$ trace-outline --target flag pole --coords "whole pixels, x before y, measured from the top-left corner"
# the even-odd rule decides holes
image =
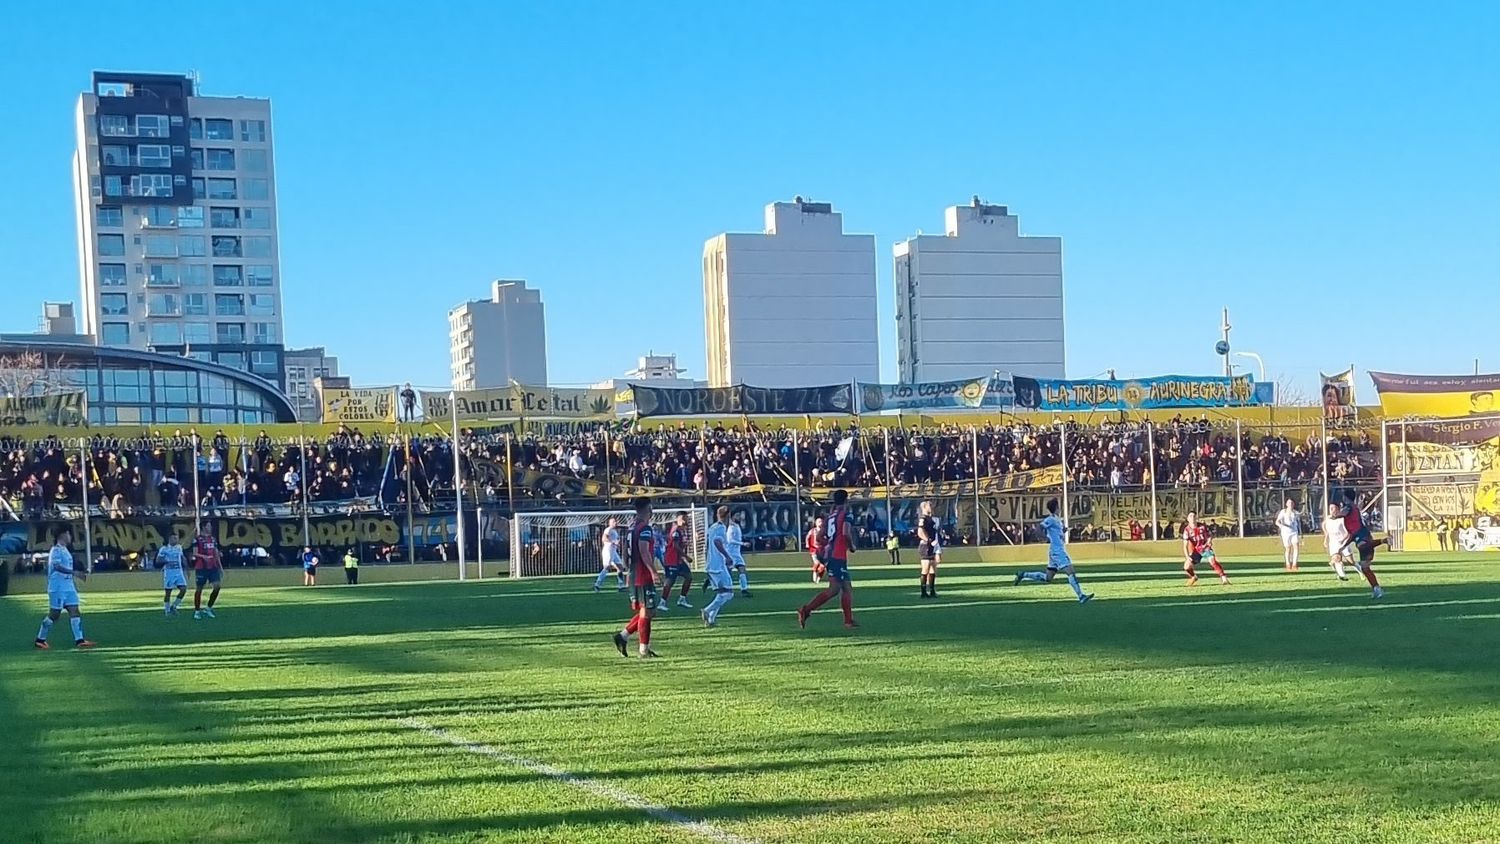
[[[466,581],[465,537],[462,486],[461,453],[455,391],[450,390],[450,399],[452,434],[452,450],[454,465],[454,475],[456,514],[456,532],[458,567],[458,580]]]

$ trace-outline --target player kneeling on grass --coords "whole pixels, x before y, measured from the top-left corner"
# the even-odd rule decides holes
[[[734,585],[730,570],[731,557],[728,544],[728,527],[731,522],[729,507],[720,505],[716,512],[716,520],[708,532],[708,553],[705,577],[716,593],[714,598],[700,614],[706,627],[715,627],[720,611],[734,598]]]
[[[164,595],[164,616],[175,615],[186,594],[187,586],[184,570],[184,554],[176,536],[174,532],[166,538],[166,544],[156,553],[156,564],[162,570]],[[173,589],[178,590],[174,600],[172,596]]]
[[[657,609],[664,612],[669,610],[668,604],[675,583],[681,578],[682,584],[677,606],[690,610],[694,607],[686,598],[692,584],[692,573],[688,548],[688,516],[686,512],[679,512],[672,525],[668,528],[663,558],[663,565],[665,573],[665,584]]]
[[[847,491],[840,489],[833,493],[834,507],[826,521],[824,562],[829,583],[827,589],[797,611],[797,619],[800,627],[805,628],[810,614],[834,597],[840,598],[846,628],[858,628],[852,614],[852,585],[847,561],[854,551],[854,544],[848,521],[846,505]]]
[[[94,648],[94,644],[83,636],[79,597],[74,582],[75,575],[79,580],[87,580],[87,572],[75,570],[73,557],[69,548],[71,540],[71,530],[64,528],[58,532],[47,562],[48,582],[49,612],[43,620],[35,640],[35,648],[42,650],[49,650],[48,638],[52,627],[64,609],[68,612],[76,648]]]
[[[1220,579],[1222,585],[1229,585],[1230,581],[1224,569],[1218,560],[1212,545],[1212,539],[1206,526],[1197,522],[1195,512],[1188,512],[1187,523],[1183,535],[1183,543],[1185,563],[1184,571],[1187,575],[1187,586],[1195,586],[1198,581],[1196,565],[1206,560]]]
[[[1046,570],[1018,572],[1015,577],[1014,585],[1018,586],[1024,583],[1050,583],[1059,571],[1064,573],[1079,602],[1084,604],[1095,596],[1091,593],[1085,594],[1082,590],[1066,548],[1067,527],[1059,517],[1059,503],[1057,499],[1050,499],[1046,506],[1049,514],[1041,524],[1049,542],[1048,560]]]
[[[635,500],[635,520],[629,532],[627,549],[631,582],[632,616],[628,624],[614,636],[614,642],[622,656],[628,656],[628,641],[632,634],[639,634],[639,655],[643,658],[657,657],[656,653],[650,647],[652,620],[658,600],[657,588],[663,578],[655,556],[655,536],[651,521],[651,503],[649,498],[640,497]]]

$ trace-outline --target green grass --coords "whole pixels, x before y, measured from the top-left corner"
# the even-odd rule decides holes
[[[1500,841],[1500,606],[1494,557],[1381,560],[1388,598],[1373,604],[1363,583],[1339,584],[1313,561],[1294,577],[1267,562],[1232,561],[1235,586],[1184,588],[1172,563],[1095,565],[1082,573],[1099,600],[1077,607],[1065,585],[1008,587],[996,567],[949,565],[940,603],[917,601],[913,567],[856,569],[860,631],[844,631],[832,606],[799,632],[791,610],[813,593],[801,572],[762,572],[754,600],[735,599],[712,632],[681,609],[655,625],[656,663],[621,659],[607,640],[627,610],[619,595],[587,593],[585,579],[225,590],[218,620],[162,619],[158,593],[84,593],[87,631],[101,649],[73,653],[62,622],[48,654],[29,648],[44,599],[33,594],[0,600],[1,840],[21,842],[651,842],[710,840],[687,829],[505,760],[464,750],[412,726],[413,719],[467,740],[613,786],[742,838],[767,842],[1110,841]]]

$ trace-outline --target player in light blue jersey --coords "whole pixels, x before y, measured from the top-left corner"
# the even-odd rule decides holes
[[[165,545],[159,549],[155,557],[156,565],[162,570],[164,597],[164,616],[175,616],[179,607],[185,596],[187,585],[184,568],[185,556],[174,531],[167,537]],[[175,600],[172,595],[172,589],[177,589]]]
[[[80,600],[74,584],[75,577],[79,580],[87,580],[88,572],[74,569],[74,560],[69,547],[71,540],[71,530],[65,526],[56,533],[55,543],[50,552],[47,566],[48,582],[49,612],[42,622],[35,640],[35,648],[42,650],[49,649],[48,638],[52,627],[65,609],[68,613],[76,648],[94,648],[94,643],[84,638],[79,608]]]
[[[1042,521],[1042,527],[1048,539],[1049,546],[1047,566],[1045,570],[1018,572],[1015,576],[1014,585],[1018,586],[1024,583],[1050,583],[1059,571],[1065,574],[1069,584],[1077,596],[1079,603],[1086,603],[1094,597],[1093,593],[1084,593],[1076,576],[1073,565],[1066,549],[1066,539],[1067,527],[1058,515],[1059,503],[1057,499],[1050,499],[1047,504],[1048,516]]]

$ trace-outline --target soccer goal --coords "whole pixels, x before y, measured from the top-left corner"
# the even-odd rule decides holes
[[[602,537],[610,517],[616,518],[622,542],[622,556],[626,553],[623,545],[635,517],[632,509],[555,512],[517,512],[511,522],[510,577],[532,577],[598,573],[601,565]],[[688,547],[696,568],[701,570],[706,547],[707,509],[700,507],[658,509],[653,512],[652,523],[663,539],[680,511],[688,515]]]

